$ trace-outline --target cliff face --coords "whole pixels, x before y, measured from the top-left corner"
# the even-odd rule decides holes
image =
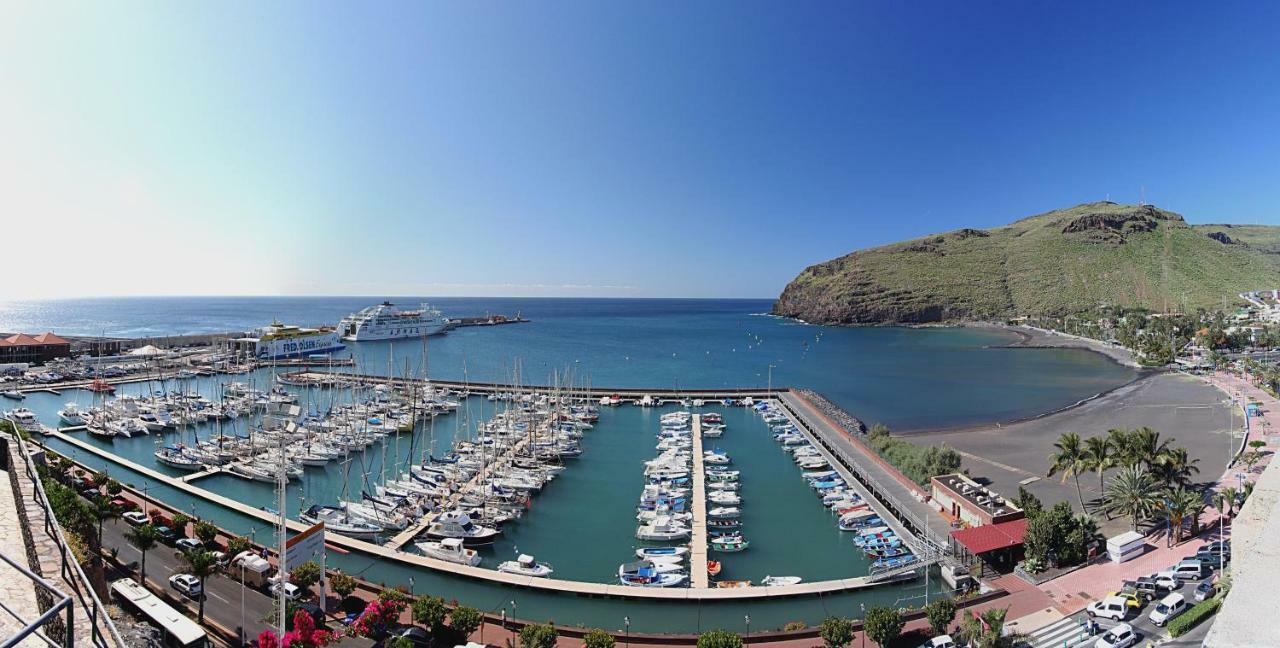
[[[773,313],[817,323],[846,324],[918,323],[1005,318],[1025,314],[1059,315],[1088,310],[1105,304],[1155,309],[1217,307],[1241,291],[1280,286],[1280,228],[1261,226],[1189,226],[1180,215],[1147,205],[1137,206],[1098,202],[1032,216],[992,230],[965,229],[859,251],[806,268],[785,289],[774,306]]]

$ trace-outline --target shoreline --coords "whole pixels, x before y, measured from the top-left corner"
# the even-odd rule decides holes
[[[1128,349],[1109,345],[1094,339],[1023,325],[1008,325],[990,322],[957,323],[958,328],[971,328],[1009,332],[1020,337],[1017,342],[1004,345],[991,345],[987,348],[1044,348],[1055,349],[1060,348],[1088,350],[1101,355],[1122,366],[1142,371],[1150,369],[1139,364]]]

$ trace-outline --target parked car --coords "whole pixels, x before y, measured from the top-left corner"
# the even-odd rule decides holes
[[[1142,595],[1138,593],[1131,588],[1111,593],[1106,596],[1109,597],[1123,598],[1129,607],[1135,609],[1141,609],[1147,603],[1147,599]]]
[[[1174,576],[1181,580],[1199,580],[1206,576],[1208,571],[1207,566],[1199,560],[1191,559],[1181,561],[1176,565],[1172,566],[1170,570]]]
[[[1183,582],[1179,579],[1170,571],[1163,571],[1153,576],[1153,581],[1157,588],[1165,592],[1167,592],[1178,589],[1182,586]]]
[[[1128,648],[1136,644],[1137,640],[1137,636],[1132,627],[1126,623],[1122,623],[1106,631],[1095,643],[1095,648]]]
[[[139,511],[130,511],[125,513],[121,516],[126,522],[132,526],[139,526],[150,523],[150,519],[145,515]]]
[[[1211,551],[1215,553],[1221,548],[1225,550],[1225,552],[1229,553],[1231,549],[1231,544],[1230,540],[1220,540],[1207,543],[1200,548],[1199,551]]]
[[[1123,621],[1127,616],[1130,610],[1129,601],[1123,597],[1115,596],[1110,596],[1087,606],[1086,612],[1089,617],[1100,617],[1112,619],[1118,621]]]
[[[203,548],[203,543],[197,539],[189,538],[183,538],[176,541],[174,544],[175,549],[179,552],[185,554],[201,551]]]
[[[202,586],[199,580],[194,576],[189,574],[181,573],[173,575],[169,578],[169,583],[172,588],[192,599],[198,599],[202,593]]]
[[[1212,549],[1208,548],[1201,548],[1193,557],[1213,567],[1217,567],[1223,563],[1229,563],[1231,560],[1231,552],[1229,547],[1223,547],[1220,549],[1216,548]]]
[[[957,648],[957,645],[950,635],[940,635],[940,636],[932,638],[923,643],[919,648]]]
[[[302,590],[292,583],[285,582],[284,586],[285,598],[291,601],[296,601],[302,596]],[[270,593],[274,596],[278,596],[280,593],[278,582],[273,582],[269,590]]]
[[[1194,597],[1197,602],[1203,601],[1210,598],[1216,594],[1216,586],[1210,581],[1207,580],[1200,583],[1195,590]]]
[[[1121,593],[1135,593],[1144,599],[1144,603],[1157,598],[1160,594],[1159,586],[1153,577],[1141,577],[1132,582],[1126,581],[1121,589]]]
[[[407,640],[412,648],[432,648],[433,642],[431,634],[422,628],[414,626],[406,626],[395,632],[394,636],[404,640]]]
[[[1159,627],[1163,627],[1166,623],[1186,610],[1187,606],[1184,598],[1181,594],[1173,593],[1163,598],[1150,613],[1149,617],[1154,624]]]
[[[170,527],[161,525],[156,528],[157,537],[161,543],[172,546],[178,538],[177,534]]]

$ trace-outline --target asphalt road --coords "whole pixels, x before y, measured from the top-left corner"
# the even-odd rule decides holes
[[[1095,619],[1099,627],[1098,633],[1086,640],[1080,640],[1080,629],[1090,620],[1085,612],[1081,611],[1054,624],[1057,629],[1050,632],[1032,631],[1033,637],[1026,643],[1033,648],[1060,648],[1064,646],[1077,647],[1091,647],[1105,631],[1119,624],[1120,622],[1102,618]],[[1154,600],[1143,607],[1124,621],[1130,625],[1138,635],[1138,646],[1147,646],[1149,641],[1153,644],[1167,635],[1167,630],[1156,626],[1148,616],[1158,603]],[[1212,623],[1210,619],[1176,640],[1169,640],[1161,646],[1176,646],[1185,648],[1193,646],[1200,646],[1203,639]],[[1199,581],[1186,582],[1175,592],[1183,595],[1187,600],[1189,607],[1195,605],[1194,594]]]
[[[273,601],[269,596],[250,587],[244,587],[237,581],[220,574],[207,578],[204,584],[206,594],[205,617],[223,627],[236,631],[241,627],[242,592],[245,636],[250,640],[254,639],[264,630],[272,628],[263,618],[273,610]],[[153,587],[165,590],[188,601],[188,614],[193,621],[197,618],[198,602],[183,597],[169,586],[168,580],[171,575],[181,573],[181,561],[173,548],[161,543],[147,552],[146,577]],[[102,531],[105,547],[118,549],[121,562],[127,564],[141,562],[141,552],[123,537],[130,527],[124,520],[115,519],[106,522]],[[132,575],[136,578],[136,567]]]

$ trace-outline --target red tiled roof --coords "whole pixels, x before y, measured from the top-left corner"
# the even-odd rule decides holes
[[[952,538],[966,548],[970,553],[979,554],[1022,544],[1028,523],[1025,517],[1011,521],[951,531]]]
[[[34,337],[36,341],[42,344],[57,345],[70,344],[69,341],[51,332],[46,332]]]
[[[19,333],[4,339],[11,345],[32,345],[39,344],[36,339],[28,335]]]

